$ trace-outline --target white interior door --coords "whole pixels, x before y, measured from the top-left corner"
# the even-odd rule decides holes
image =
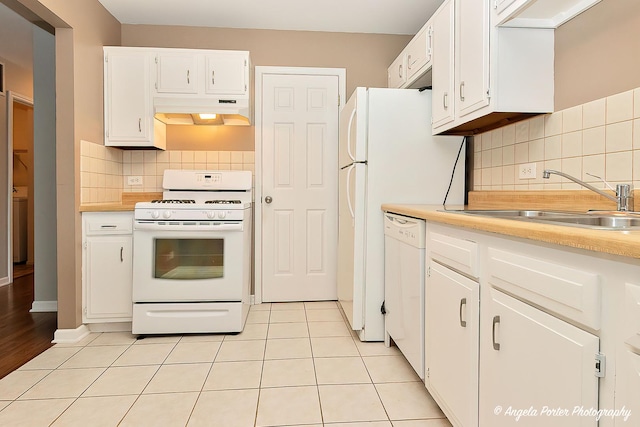
[[[337,298],[336,286],[338,198],[338,100],[340,82],[338,75],[262,74],[261,79],[261,109],[260,118],[262,187],[260,200],[256,199],[261,216],[261,267],[262,300],[266,302],[289,301],[333,300]]]

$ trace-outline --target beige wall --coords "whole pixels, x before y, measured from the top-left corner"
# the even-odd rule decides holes
[[[555,110],[557,111],[632,89],[640,86],[640,0],[604,0],[582,14],[557,29],[555,33]]]
[[[386,69],[409,41],[412,36],[394,35],[261,30],[172,26],[122,25],[122,46],[218,49],[243,50],[250,51],[252,66],[280,66],[346,68],[347,72],[347,97],[358,86],[387,87]],[[224,128],[204,127],[188,129],[177,125],[167,127],[167,150],[254,150],[254,128]]]
[[[80,177],[79,168],[81,139],[100,142],[103,138],[102,116],[102,57],[102,45],[120,44],[120,23],[107,12],[97,0],[67,0],[63,2],[52,0],[2,0],[13,9],[19,6],[33,13],[56,28],[56,178],[58,234],[58,329],[74,329],[82,323],[81,308],[81,224],[79,211],[80,195]]]

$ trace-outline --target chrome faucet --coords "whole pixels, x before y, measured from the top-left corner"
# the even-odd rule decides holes
[[[615,197],[601,190],[596,188],[589,184],[565,173],[555,170],[548,169],[543,172],[543,179],[549,179],[551,174],[556,174],[572,181],[590,190],[595,192],[608,199],[616,202],[618,212],[619,211],[633,211],[634,207],[634,197],[631,184],[616,184],[616,193]]]

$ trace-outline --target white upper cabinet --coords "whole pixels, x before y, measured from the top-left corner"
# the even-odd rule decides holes
[[[198,63],[197,58],[194,54],[165,52],[156,55],[157,73],[157,85],[156,89],[158,93],[172,93],[195,94],[198,90],[197,84],[198,78]]]
[[[147,50],[135,48],[114,48],[104,47],[104,110],[105,146],[136,147],[147,147],[164,149],[166,141],[162,137],[163,131],[155,128],[165,126],[154,119],[151,98],[151,82],[150,75],[152,56]]]
[[[388,87],[393,88],[417,88],[430,85],[431,81],[431,76],[429,72],[431,68],[432,59],[433,33],[432,24],[431,20],[426,23],[408,44],[401,53],[388,68]]]
[[[456,39],[455,60],[457,64],[455,70],[455,78],[457,94],[456,103],[457,116],[463,116],[489,104],[489,20],[488,11],[489,5],[487,1],[467,0],[457,0],[455,17]]]
[[[491,5],[493,12],[493,20],[495,25],[514,27],[556,28],[601,1],[602,0],[492,0]]]
[[[454,25],[453,21],[454,17],[454,4],[453,0],[447,0],[443,4],[434,14],[432,18],[433,38],[433,63],[438,65],[432,68],[432,80],[440,83],[432,87],[432,123],[434,127],[441,127],[454,120],[454,83],[453,79],[454,63],[454,37],[453,33]]]
[[[553,112],[554,90],[554,35],[552,29],[506,28],[491,26],[489,1],[465,0],[453,0],[454,4],[453,28],[447,28],[444,20],[434,28],[434,53],[433,70],[434,103],[443,101],[437,91],[444,90],[448,92],[453,78],[453,97],[448,97],[447,112],[453,107],[454,115],[453,120],[441,120],[441,111],[434,109],[437,113],[433,127],[433,134],[469,135],[495,128],[509,121],[516,121],[532,114]],[[449,33],[454,35],[454,59],[455,69],[447,76],[440,67],[447,71],[451,66],[450,61],[440,65],[441,48],[450,52],[449,45],[441,46],[439,37],[449,37]]]
[[[205,58],[206,69],[205,74],[205,91],[207,94],[228,95],[248,95],[249,69],[249,53],[241,51],[233,52],[224,52],[222,51],[215,54],[206,55]]]
[[[414,77],[418,76],[422,73],[431,65],[432,53],[432,24],[430,20],[416,35],[407,46],[404,51],[407,57],[407,82],[413,82]]]
[[[406,80],[407,58],[406,51],[404,50],[394,61],[388,68],[388,88],[401,88],[405,87],[407,79]]]

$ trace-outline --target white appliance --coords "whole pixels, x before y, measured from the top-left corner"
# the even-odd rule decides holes
[[[388,213],[384,213],[385,287],[385,344],[390,345],[391,338],[421,379],[424,379],[424,328],[425,254],[426,224],[424,220]]]
[[[133,293],[133,309],[132,332],[136,334],[241,332],[249,310],[251,278],[251,198],[252,176],[251,171],[166,170],[163,177],[163,200],[137,203],[134,210]]]
[[[384,341],[384,319],[381,309],[384,298],[384,243],[382,203],[425,204],[443,204],[451,180],[447,203],[460,204],[464,202],[464,170],[465,162],[462,137],[432,137],[431,118],[431,92],[406,89],[357,88],[341,112],[339,161],[340,165],[338,274],[338,298],[352,328],[362,341]],[[452,182],[452,174],[458,153],[459,157]]]

